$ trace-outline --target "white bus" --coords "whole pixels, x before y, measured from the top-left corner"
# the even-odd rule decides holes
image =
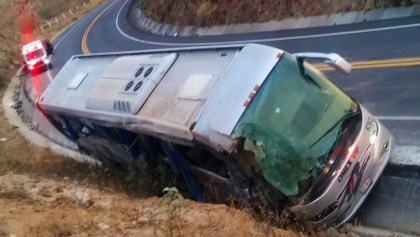
[[[337,54],[305,53],[293,55],[276,48],[256,44],[170,49],[76,56],[72,57],[61,70],[37,102],[39,107],[60,131],[78,144],[80,151],[91,155],[103,163],[115,167],[125,167],[133,162],[147,161],[161,157],[170,162],[175,171],[183,177],[194,199],[205,200],[203,189],[209,185],[214,186],[219,197],[227,197],[232,194],[247,203],[259,202],[274,210],[287,210],[306,217],[315,224],[342,224],[354,215],[380,176],[390,157],[390,152],[394,142],[391,133],[360,104],[340,89],[322,73],[304,60],[308,58],[320,59],[346,73],[350,72],[352,66]]]

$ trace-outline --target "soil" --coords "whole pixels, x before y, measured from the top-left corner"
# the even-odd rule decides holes
[[[243,212],[221,205],[200,204],[184,199],[183,207],[175,211],[171,211],[170,207],[165,200],[156,197],[144,199],[133,198],[120,192],[100,190],[95,187],[91,188],[77,182],[71,177],[60,179],[51,179],[31,176],[26,174],[16,174],[10,173],[0,177],[0,210],[0,236],[123,236],[269,236],[298,236],[295,232],[268,227],[256,222]]]

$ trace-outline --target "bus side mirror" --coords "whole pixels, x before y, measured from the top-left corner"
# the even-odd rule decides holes
[[[328,54],[329,58],[327,59],[326,59],[325,63],[333,67],[337,70],[340,71],[345,74],[350,74],[350,73],[352,69],[352,65],[339,55],[335,53],[332,53]]]
[[[297,53],[293,55],[298,58],[311,59],[320,59],[325,60],[324,63],[329,65],[333,67],[337,70],[345,74],[350,74],[350,73],[352,69],[352,65],[339,55],[335,53],[326,54],[324,53],[309,52],[307,53]]]
[[[47,55],[51,55],[53,53],[54,49],[53,45],[52,44],[48,39],[45,39],[41,42],[43,42],[45,49],[45,50],[47,53]]]

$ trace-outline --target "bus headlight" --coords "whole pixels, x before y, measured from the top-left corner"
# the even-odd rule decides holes
[[[366,125],[366,129],[369,131],[370,135],[369,141],[372,145],[376,142],[377,138],[378,130],[378,125],[374,118],[368,118],[368,121]]]
[[[50,62],[50,60],[49,59],[45,59],[44,62],[45,64],[49,64]]]
[[[372,145],[376,142],[377,136],[378,135],[371,135],[370,138],[370,144],[372,144]]]

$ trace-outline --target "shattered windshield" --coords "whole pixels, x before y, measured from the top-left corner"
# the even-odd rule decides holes
[[[26,54],[25,53],[26,61],[28,61],[42,57],[44,54],[44,53],[42,49],[38,49],[36,50],[35,50]]]
[[[285,53],[282,58],[273,69],[247,108],[234,129],[233,136],[244,138],[244,149],[253,152],[263,175],[267,181],[287,196],[299,195],[299,183],[317,174],[323,167],[327,159],[326,155],[340,137],[343,121],[357,109],[357,104],[348,96],[339,89],[320,72],[305,62],[300,69],[295,57]]]

